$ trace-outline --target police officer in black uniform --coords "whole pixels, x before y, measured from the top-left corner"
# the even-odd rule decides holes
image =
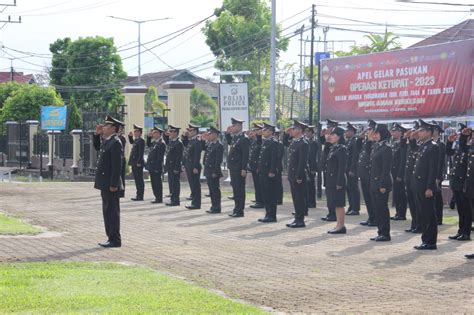
[[[278,160],[279,156],[278,151],[279,150],[277,142],[274,136],[275,126],[267,123],[264,123],[262,132],[263,140],[259,158],[257,171],[259,176],[259,184],[262,189],[263,200],[266,213],[264,218],[261,218],[257,221],[264,223],[276,222],[277,205],[278,197],[276,193],[277,189],[277,184]]]
[[[291,133],[292,141],[289,147],[288,154],[288,179],[290,184],[293,203],[295,210],[295,217],[292,223],[287,224],[287,227],[294,228],[300,228],[305,227],[304,217],[307,212],[307,197],[305,192],[306,178],[306,170],[308,151],[308,144],[304,137],[304,132],[308,125],[295,120],[293,126],[289,128],[288,132]]]
[[[143,177],[144,159],[145,140],[141,138],[143,130],[143,128],[134,124],[133,127],[135,131],[129,133],[129,141],[132,147],[129,159],[129,164],[132,168],[132,172],[133,174],[136,187],[136,197],[130,199],[136,201],[142,201],[144,197],[144,181]]]
[[[345,208],[346,182],[345,176],[348,154],[345,146],[344,129],[335,126],[332,130],[327,139],[330,144],[331,142],[331,148],[327,156],[325,184],[327,203],[328,208],[334,208],[336,213],[337,223],[335,228],[327,232],[330,234],[346,234],[346,228],[344,223],[345,219],[344,206]]]
[[[420,120],[420,128],[416,131],[419,142],[418,155],[416,159],[413,174],[413,187],[415,196],[415,200],[419,214],[420,225],[422,230],[422,244],[414,247],[416,250],[433,250],[437,249],[437,231],[438,233],[434,194],[436,187],[436,180],[438,168],[439,154],[439,147],[433,140],[433,133],[436,126],[432,124]]]
[[[347,210],[346,215],[359,215],[360,209],[360,193],[358,181],[357,176],[357,168],[360,151],[357,145],[358,137],[356,134],[358,129],[348,121],[345,132],[346,146],[348,156],[346,160],[346,167],[347,189],[346,189],[349,206]]]
[[[212,214],[221,213],[221,201],[220,178],[223,176],[221,166],[223,158],[223,146],[219,139],[220,131],[214,127],[210,127],[207,135],[204,136],[206,141],[206,151],[204,163],[204,174],[206,178],[209,189],[211,200],[211,208],[205,212]]]
[[[201,205],[201,192],[200,175],[202,167],[201,162],[201,154],[203,145],[199,135],[198,135],[200,126],[192,124],[188,124],[188,128],[187,128],[185,145],[186,147],[186,153],[184,161],[184,164],[189,184],[191,190],[191,194],[192,200],[190,205],[185,205],[188,210],[200,209]]]
[[[152,130],[147,138],[147,145],[150,149],[150,151],[147,158],[146,167],[150,175],[152,189],[155,199],[151,203],[163,203],[163,190],[162,179],[163,167],[164,155],[166,151],[166,145],[162,138],[163,131],[160,127],[155,126]]]
[[[414,121],[412,129],[405,132],[402,137],[401,144],[402,148],[406,151],[406,162],[404,172],[404,181],[407,197],[407,201],[410,213],[412,219],[410,228],[406,229],[405,228],[405,232],[414,233],[421,233],[421,227],[419,222],[419,216],[420,210],[418,209],[418,205],[415,201],[415,195],[414,184],[413,171],[418,153],[418,148],[416,136],[416,132],[419,128],[419,121]]]
[[[398,123],[395,123],[392,127],[391,131],[392,141],[392,160],[391,173],[393,184],[393,202],[397,213],[390,219],[398,221],[401,220],[406,220],[407,204],[407,198],[404,181],[403,181],[406,162],[406,146],[402,145],[402,136],[408,130]]]
[[[362,133],[360,138],[357,142],[357,146],[360,152],[357,171],[357,175],[360,180],[363,196],[367,210],[368,214],[368,220],[360,222],[361,225],[368,226],[377,226],[377,225],[374,201],[372,200],[370,190],[370,171],[371,167],[370,162],[370,157],[372,149],[373,141],[367,138],[367,133],[376,128],[376,122],[372,120],[368,120],[368,127]]]
[[[251,172],[254,186],[255,196],[255,203],[249,207],[256,209],[264,208],[262,192],[262,188],[259,184],[259,176],[257,171],[262,143],[262,138],[261,131],[263,128],[263,126],[254,123],[252,130],[248,131],[248,136],[250,144],[249,153],[248,168]]]
[[[335,120],[327,119],[327,128],[322,130],[322,133],[320,137],[320,143],[323,144],[324,142],[324,147],[322,150],[319,163],[319,167],[322,172],[324,181],[326,177],[327,159],[331,146],[331,143],[327,141],[327,138],[334,128],[338,126],[339,123]],[[333,222],[331,221],[336,221],[335,208],[328,208],[328,215],[321,217],[321,220]]]
[[[442,225],[443,219],[443,209],[444,205],[442,193],[442,181],[444,180],[444,176],[446,172],[446,145],[441,139],[440,135],[445,132],[443,129],[434,119],[431,123],[436,126],[434,132],[433,139],[439,147],[440,156],[438,165],[439,165],[438,169],[437,178],[437,188],[435,194],[435,200],[437,220],[438,225]]]
[[[168,174],[168,178],[170,190],[170,202],[165,204],[168,206],[180,206],[180,177],[184,147],[181,141],[178,136],[181,128],[169,125],[167,135],[165,138],[165,142],[167,142],[168,146],[166,156],[165,166],[165,170]]]
[[[374,142],[371,153],[370,160],[371,169],[370,172],[370,184],[371,199],[373,203],[376,214],[378,230],[378,235],[370,239],[379,242],[391,241],[390,230],[390,214],[388,204],[389,194],[392,189],[392,181],[390,172],[392,163],[392,150],[388,142],[390,141],[391,134],[386,124],[377,124],[374,130],[370,132],[368,136],[370,140]]]
[[[305,133],[306,140],[308,141],[309,147],[308,158],[307,171],[308,175],[307,188],[307,196],[308,208],[316,208],[316,184],[315,180],[318,169],[318,165],[319,149],[318,141],[315,137],[315,133],[316,129],[315,126],[308,126]]]
[[[465,128],[462,130],[462,134],[467,136],[470,139],[468,143],[469,144],[468,148],[468,152],[467,171],[464,192],[465,190],[466,198],[469,200],[471,209],[471,215],[474,210],[474,131],[470,128]],[[474,253],[467,254],[464,256],[468,259],[474,259]]]
[[[453,134],[449,136],[446,146],[446,154],[453,157],[453,164],[449,176],[450,187],[453,193],[454,198],[459,217],[459,227],[458,232],[454,235],[448,237],[451,239],[462,241],[470,240],[470,236],[472,224],[472,215],[470,207],[470,203],[464,192],[466,177],[467,179],[468,153],[469,150],[467,142],[469,137],[465,134],[461,133],[459,137],[459,144],[457,149],[453,149],[453,143],[457,140],[457,135]],[[463,124],[460,124],[460,132],[467,127]]]
[[[228,215],[235,218],[244,216],[245,200],[245,189],[249,152],[249,140],[242,131],[244,121],[233,118],[231,118],[232,125],[227,128],[226,139],[230,146],[227,161],[227,165],[230,172],[231,181],[231,185],[233,189],[233,197],[235,206],[232,213]]]
[[[276,179],[277,183],[276,193],[277,197],[277,205],[282,205],[283,203],[283,185],[282,181],[283,165],[283,160],[285,147],[281,140],[280,139],[280,131],[276,126],[275,129],[274,137],[277,142],[278,150],[278,159]]]
[[[120,127],[120,123],[112,117],[107,116],[101,130],[102,141],[100,145],[100,152],[98,158],[96,170],[94,188],[101,191],[102,205],[105,229],[108,240],[103,243],[99,243],[100,246],[108,248],[121,246],[120,223],[120,190],[123,190],[121,176],[123,152],[122,144],[116,134]]]

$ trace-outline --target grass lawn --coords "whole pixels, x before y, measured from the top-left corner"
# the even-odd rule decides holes
[[[108,263],[34,263],[0,264],[0,313],[42,314],[61,313],[70,313],[146,314],[155,313],[182,314],[265,314],[264,310],[251,306],[238,303],[211,292],[146,268]]]
[[[456,215],[444,215],[443,218],[443,224],[452,225],[457,225],[459,222],[459,217]]]
[[[26,234],[31,235],[40,234],[41,230],[21,221],[19,219],[7,216],[1,213],[0,214],[0,235],[13,235]]]

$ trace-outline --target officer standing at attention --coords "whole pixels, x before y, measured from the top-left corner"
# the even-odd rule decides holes
[[[397,221],[402,220],[406,220],[407,204],[407,198],[404,181],[403,181],[406,162],[406,146],[402,145],[402,136],[408,130],[396,122],[391,129],[392,143],[392,160],[391,173],[393,184],[393,200],[396,210],[396,215],[390,218]]]
[[[141,138],[143,130],[143,128],[134,124],[133,127],[134,131],[129,133],[128,137],[130,143],[132,147],[129,160],[129,164],[132,168],[132,172],[133,174],[136,187],[136,197],[130,199],[133,201],[143,201],[144,195],[144,181],[143,177],[144,159],[145,140]]]
[[[466,198],[470,201],[471,215],[474,210],[474,134],[472,128],[465,128],[460,132],[464,135],[468,137],[468,154],[467,171],[464,192],[465,190]],[[474,253],[464,255],[468,259],[474,259]]]
[[[436,126],[432,124],[427,123],[420,119],[420,127],[416,133],[419,141],[418,155],[416,159],[413,174],[413,182],[415,194],[415,201],[420,212],[419,215],[420,224],[422,231],[422,244],[414,247],[416,250],[433,250],[437,249],[437,233],[438,233],[434,195],[436,188],[436,181],[439,157],[439,147],[433,140],[433,133]]]
[[[288,154],[288,179],[290,184],[293,203],[295,210],[294,222],[287,224],[287,227],[294,228],[300,228],[305,227],[304,217],[307,212],[307,197],[305,192],[306,178],[306,170],[308,151],[309,150],[307,141],[304,138],[304,132],[307,127],[308,126],[294,119],[294,124],[287,131],[293,139],[289,147]]]
[[[228,216],[236,218],[244,216],[245,200],[245,189],[249,152],[249,141],[242,131],[244,121],[231,118],[232,125],[227,128],[226,139],[230,146],[227,161],[228,168],[230,172],[231,181],[231,185],[233,189],[233,197],[235,206],[232,213]]]
[[[415,197],[413,171],[416,160],[418,153],[418,149],[416,136],[416,132],[419,128],[419,124],[418,121],[414,121],[412,129],[407,131],[402,137],[401,145],[403,149],[407,152],[406,155],[407,156],[406,163],[404,171],[404,178],[405,186],[407,197],[407,201],[410,213],[412,219],[410,228],[406,229],[405,228],[405,232],[414,233],[421,233],[421,229],[419,221],[419,212],[418,205],[415,201]]]
[[[391,134],[386,124],[377,124],[374,130],[370,132],[368,136],[370,140],[374,142],[371,153],[370,160],[371,167],[370,174],[370,183],[371,199],[373,203],[376,214],[378,230],[378,235],[370,239],[379,242],[391,241],[390,230],[390,214],[388,204],[389,194],[392,189],[392,181],[390,173],[392,161],[392,150],[388,142],[390,140]]]
[[[278,152],[279,148],[276,140],[273,136],[276,127],[265,122],[262,131],[263,141],[259,158],[257,171],[259,176],[259,183],[262,189],[263,200],[266,213],[264,218],[261,218],[257,221],[264,223],[276,222],[277,205],[278,197],[276,192],[277,190],[277,179],[276,175],[278,171],[279,156]]]
[[[199,126],[191,124],[188,124],[186,135],[186,154],[184,164],[189,184],[191,190],[191,194],[192,200],[190,205],[185,205],[188,210],[200,209],[201,205],[201,192],[200,175],[202,167],[200,162],[201,158],[202,142],[199,138]]]
[[[316,138],[315,140],[315,126],[308,126],[305,133],[306,140],[308,141],[309,146],[308,159],[307,170],[308,176],[307,187],[307,196],[308,208],[316,208],[316,185],[315,180],[318,169],[318,164],[319,148],[318,143]]]
[[[283,186],[282,179],[283,167],[284,145],[280,139],[280,131],[276,126],[275,129],[274,137],[277,142],[278,150],[278,155],[277,176],[276,174],[277,180],[277,186],[276,190],[277,198],[277,205],[282,205],[283,203]]]
[[[349,206],[347,210],[346,215],[359,215],[360,209],[360,193],[358,181],[356,174],[357,174],[357,166],[360,152],[357,145],[358,137],[356,134],[358,129],[348,121],[345,133],[346,147],[348,155],[346,163],[346,167],[347,187],[346,189]]]
[[[334,128],[338,126],[338,122],[327,118],[327,129],[323,129],[320,138],[320,143],[324,143],[324,147],[319,161],[320,165],[319,167],[323,174],[324,182],[326,178],[327,158],[331,147],[331,143],[327,141],[327,138]],[[329,208],[326,216],[321,217],[321,220],[331,222],[336,220],[335,208]]]
[[[459,218],[459,227],[458,231],[455,235],[449,236],[449,239],[464,241],[470,240],[470,236],[472,224],[472,215],[470,207],[470,203],[464,192],[468,162],[468,135],[461,133],[459,139],[459,145],[457,149],[453,149],[453,143],[457,140],[457,135],[453,134],[449,136],[446,146],[446,154],[453,157],[453,164],[450,170],[449,179],[450,187],[453,193],[454,198]],[[460,132],[466,128],[464,124],[460,124]]]
[[[100,152],[98,158],[96,170],[94,188],[101,191],[102,205],[105,229],[108,240],[103,243],[99,243],[99,245],[106,248],[117,247],[121,247],[120,222],[120,191],[123,190],[121,176],[123,151],[121,142],[117,136],[117,133],[120,127],[120,123],[112,117],[107,116],[101,128],[100,133],[102,140],[100,147]]]
[[[367,210],[368,214],[368,220],[360,222],[361,225],[366,226],[377,226],[376,216],[374,206],[374,202],[371,197],[370,188],[370,171],[371,167],[370,162],[370,157],[372,149],[373,141],[367,138],[367,133],[375,129],[376,125],[376,122],[372,120],[368,120],[368,127],[362,132],[361,137],[358,142],[358,146],[360,153],[358,163],[357,175],[360,180],[363,196]]]
[[[262,143],[262,138],[261,131],[264,127],[258,124],[253,124],[253,128],[248,133],[249,140],[250,144],[249,153],[248,167],[252,175],[253,182],[254,186],[255,196],[255,203],[249,207],[256,209],[264,208],[263,202],[262,189],[259,183],[259,176],[257,172],[258,165],[259,159]]]
[[[446,166],[446,147],[445,143],[441,140],[440,135],[445,132],[442,127],[434,120],[431,123],[436,126],[434,132],[433,139],[439,147],[440,155],[438,171],[437,176],[437,189],[435,193],[435,200],[437,220],[438,225],[442,225],[443,219],[443,208],[444,204],[442,194],[442,182],[444,178]]]
[[[164,156],[166,149],[166,145],[162,139],[163,130],[160,128],[155,126],[150,132],[149,136],[147,138],[147,145],[150,149],[147,159],[146,168],[150,175],[152,189],[155,199],[151,203],[163,203],[163,191],[162,180],[163,166]]]
[[[208,133],[204,137],[206,141],[206,151],[204,163],[204,174],[206,178],[210,194],[211,202],[211,208],[205,212],[212,214],[221,213],[221,201],[220,178],[223,176],[221,166],[223,158],[223,146],[219,139],[220,131],[214,127],[210,127]]]
[[[168,142],[168,150],[166,155],[165,170],[168,174],[168,178],[170,190],[170,202],[165,204],[168,206],[180,206],[180,177],[184,147],[182,142],[178,137],[180,128],[169,125],[167,134]]]

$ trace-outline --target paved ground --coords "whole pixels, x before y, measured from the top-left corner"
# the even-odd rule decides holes
[[[263,210],[247,210],[245,218],[234,219],[224,215],[205,215],[204,210],[210,206],[207,197],[203,203],[203,210],[188,211],[184,207],[168,208],[163,205],[153,205],[148,202],[130,202],[131,188],[127,192],[127,198],[122,204],[122,229],[123,247],[119,249],[101,249],[96,244],[104,239],[99,192],[93,189],[91,183],[52,183],[20,184],[0,183],[0,211],[21,216],[33,223],[63,234],[48,233],[42,237],[0,237],[0,262],[63,260],[82,261],[114,261],[138,263],[187,279],[205,287],[221,290],[230,297],[244,300],[256,305],[271,307],[276,311],[310,313],[474,313],[474,262],[463,258],[463,253],[474,252],[474,242],[447,241],[447,237],[456,231],[456,226],[442,226],[439,235],[439,250],[430,252],[417,252],[411,247],[420,243],[419,235],[408,234],[402,231],[410,222],[392,223],[392,242],[380,244],[369,241],[376,229],[357,225],[365,216],[347,218],[348,235],[342,236],[331,236],[326,233],[334,224],[321,222],[318,218],[326,212],[321,201],[319,208],[311,210],[306,229],[292,230],[285,227],[285,223],[290,219],[291,205],[288,199],[279,210],[279,223],[266,225],[256,223]],[[232,201],[225,199],[224,204],[225,212],[232,210]],[[184,188],[183,196],[188,195],[188,189]]]

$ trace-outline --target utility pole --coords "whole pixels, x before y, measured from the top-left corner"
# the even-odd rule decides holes
[[[300,72],[299,77],[300,101],[298,102],[299,108],[299,114],[303,113],[304,109],[304,78],[303,51],[303,34],[305,29],[305,25],[303,24],[301,28],[296,31],[297,35],[299,32],[300,36]]]
[[[167,18],[161,18],[145,20],[135,20],[124,18],[112,16],[107,16],[107,17],[120,20],[137,23],[138,27],[138,75],[137,80],[139,85],[141,82],[141,32],[141,24],[154,21],[158,21],[170,19],[171,18],[165,17]]]
[[[275,106],[275,102],[276,72],[276,0],[272,0],[272,10],[271,27],[272,25],[271,32],[271,49],[270,72],[271,70],[270,77],[270,123],[275,124],[276,119]]]
[[[314,38],[315,20],[315,16],[316,12],[315,7],[316,7],[313,3],[312,7],[311,28],[311,43],[310,56],[311,54],[310,61],[310,85],[309,106],[309,124],[312,125],[313,121],[313,89],[314,61]]]
[[[10,73],[10,82],[13,82],[14,80],[14,75],[13,60],[16,58],[9,58],[11,62]]]
[[[295,74],[293,71],[292,78],[292,93],[291,98],[290,115],[290,120],[294,119],[293,118],[293,109],[294,103],[295,85],[296,85],[295,78]]]

